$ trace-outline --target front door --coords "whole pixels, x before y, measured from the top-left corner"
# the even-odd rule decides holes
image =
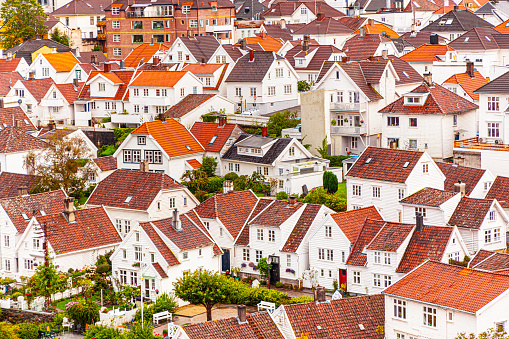
[[[228,249],[222,249],[224,253],[222,256],[222,270],[223,272],[230,271],[230,250]]]
[[[343,269],[339,269],[339,286],[340,288],[342,284],[346,284],[347,282],[347,270]]]
[[[280,261],[278,256],[271,256],[272,262],[270,272],[270,284],[274,285],[278,282],[280,281]]]

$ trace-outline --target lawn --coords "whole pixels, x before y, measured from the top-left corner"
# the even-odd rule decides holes
[[[346,181],[343,182],[338,184],[338,191],[334,194],[336,194],[345,199],[346,201],[347,196],[346,185]]]

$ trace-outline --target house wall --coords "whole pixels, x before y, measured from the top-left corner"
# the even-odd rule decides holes
[[[315,149],[321,147],[323,139],[326,138],[328,144],[331,141],[330,132],[331,127],[330,114],[326,114],[330,109],[330,100],[326,90],[316,90],[312,91],[306,92],[300,94],[301,104],[301,122],[302,126],[301,133],[306,143],[311,143],[310,152],[319,157],[319,153]]]
[[[509,320],[507,314],[509,314],[509,296],[506,290],[497,300],[492,302],[482,309],[477,312],[477,334],[481,333],[490,329],[495,329],[497,323],[504,323],[505,332],[507,328]]]
[[[188,112],[183,116],[177,119],[181,123],[189,129],[191,128],[195,121],[201,121],[201,116],[208,113],[213,112],[218,112],[223,108],[226,115],[234,114],[236,106],[236,103],[232,102],[225,98],[217,95],[207,100],[205,103],[204,103],[198,107]]]
[[[24,163],[25,159],[29,152],[23,151],[24,152],[6,153],[0,153],[0,171],[2,171],[23,174],[29,174],[27,169],[25,168]],[[33,153],[40,153],[40,150],[34,150]]]
[[[484,139],[488,142],[495,142],[495,140],[502,140],[503,144],[509,144],[509,124],[507,124],[505,114],[501,114],[505,109],[509,101],[509,95],[495,94],[487,94],[481,93],[479,96],[479,137]],[[488,97],[497,97],[499,100],[499,111],[488,111]],[[488,123],[499,123],[499,137],[490,137],[488,133]],[[506,166],[501,166],[502,168]]]
[[[7,95],[9,97],[15,97],[16,89],[24,91],[24,97],[19,98],[23,101],[20,106],[37,128],[39,124],[39,120],[42,115],[43,107],[40,106],[38,101],[35,98],[26,88],[21,81],[16,82]]]
[[[16,262],[17,254],[16,248],[23,234],[19,233],[2,206],[0,206],[0,231],[1,235],[0,242],[1,240],[0,253],[1,259],[0,271],[7,278],[16,278],[17,268]],[[8,260],[10,265],[10,269],[8,271],[7,267],[6,260]],[[8,247],[6,244],[5,237],[8,237],[9,241]],[[30,221],[26,221],[27,224]]]
[[[98,13],[95,15],[80,15],[54,16],[62,23],[72,29],[81,29],[82,39],[88,39],[97,38],[97,21],[99,21],[104,17],[104,13]]]
[[[469,197],[473,198],[477,198],[484,199],[496,177],[493,175],[491,171],[487,170],[486,170],[470,194]]]

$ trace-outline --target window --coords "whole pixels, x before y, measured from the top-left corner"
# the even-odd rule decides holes
[[[325,260],[325,251],[324,249],[320,249],[319,247],[318,252],[318,259],[321,260]]]
[[[135,43],[143,43],[143,35],[132,35],[132,42]]]
[[[135,238],[136,242],[139,242],[140,240],[140,236],[139,232],[135,232]]]
[[[121,40],[120,35],[118,34],[114,34],[113,37],[113,42],[120,42]]]
[[[11,269],[11,267],[10,260],[6,259],[5,262],[5,269],[6,271],[10,271]]]
[[[397,299],[394,299],[394,317],[402,319],[406,319],[406,301],[401,300]]]
[[[112,21],[112,28],[115,29],[119,29],[120,27],[120,21]]]
[[[417,149],[417,140],[415,139],[409,139],[408,144],[408,148],[411,149]]]
[[[499,97],[488,97],[488,111],[499,111]]]
[[[378,264],[382,263],[381,262],[381,252],[377,251],[375,251],[374,254],[374,262]]]
[[[278,188],[283,189],[284,187],[284,181],[283,180],[279,180],[278,184]]]
[[[183,258],[184,260],[189,258],[189,253],[187,252],[183,252]]]
[[[494,242],[499,241],[500,241],[501,237],[500,239],[500,228],[497,228],[493,230],[493,240]]]
[[[161,21],[152,21],[152,29],[164,29],[164,21],[160,20]]]
[[[283,77],[283,69],[281,68],[276,68],[275,70],[275,74],[276,78]]]
[[[130,282],[132,286],[137,286],[138,284],[138,276],[137,272],[131,271],[130,274]]]
[[[186,206],[187,206],[187,197],[184,197],[183,200],[183,205]]]
[[[190,19],[189,22],[189,26],[192,28],[197,28],[198,26],[198,20],[196,19]]]
[[[352,192],[353,196],[359,196],[360,198],[361,194],[361,186],[359,185],[352,185]]]
[[[420,97],[407,97],[407,103],[410,104],[419,104],[420,102]]]
[[[43,68],[42,70],[43,76],[49,76],[49,68]]]
[[[141,151],[139,150],[134,150],[132,151],[133,157],[133,163],[140,163],[141,159]]]
[[[264,170],[263,171],[265,176],[268,176],[269,174],[269,168],[268,167],[264,167]]]
[[[206,78],[205,79],[205,85],[210,87],[211,85],[211,79],[212,78],[208,77]]]
[[[498,332],[505,332],[505,323],[506,323],[504,320],[503,322],[499,322],[495,323],[495,330]]]
[[[130,150],[125,150],[123,151],[124,159],[124,163],[131,163],[132,161],[132,151]]]
[[[180,91],[180,96],[183,97],[185,96],[185,88],[181,88]]]
[[[491,221],[495,221],[496,219],[496,211],[490,211],[489,214],[489,220]]]
[[[492,238],[490,237],[492,237],[491,232],[493,231],[489,230],[485,230],[485,243],[490,243]]]
[[[327,238],[331,238],[332,236],[332,226],[325,226],[325,237]]]
[[[399,126],[399,117],[387,117],[387,126],[393,126],[395,127]]]
[[[126,284],[128,283],[127,278],[127,271],[125,270],[119,270],[120,280],[120,281],[122,284]]]
[[[134,260],[138,262],[142,260],[142,247],[140,246],[135,246],[134,249]]]
[[[389,287],[391,284],[392,279],[391,276],[385,275],[384,278],[384,287]]]
[[[409,118],[409,126],[412,127],[417,127],[417,118]]]
[[[155,254],[153,253],[151,253],[150,256],[151,263],[154,263],[155,261]],[[200,250],[201,252],[201,249]]]
[[[4,235],[4,246],[6,247],[10,247],[10,236],[8,235]]]
[[[229,163],[229,171],[233,171],[233,163]]]
[[[121,56],[121,48],[113,48],[113,55],[116,56]]]
[[[162,164],[162,152],[160,151],[154,151],[154,163],[157,164]]]
[[[289,156],[295,156],[295,147],[290,147],[289,150]]]
[[[343,250],[341,253],[341,262],[344,263],[346,262],[346,254]]]
[[[499,137],[499,123],[488,123],[488,137]]]
[[[178,61],[182,61],[182,51],[178,51]]]
[[[268,233],[268,241],[271,242],[275,242],[275,230],[269,230]]]
[[[169,198],[169,207],[170,209],[175,208],[176,204],[176,200],[173,196],[172,198]]]
[[[256,97],[256,88],[250,88],[250,96],[252,97]]]
[[[107,84],[103,83],[99,83],[98,85],[99,91],[105,91],[105,85]]]
[[[380,198],[381,196],[381,187],[377,186],[373,186],[372,188],[373,194],[373,198]]]
[[[381,275],[379,274],[374,274],[373,277],[373,286],[378,287],[382,286],[381,285]]]
[[[138,136],[137,139],[138,145],[146,145],[146,137],[144,136]]]
[[[243,249],[243,260],[246,261],[250,261],[250,250],[248,249]]]
[[[272,86],[268,87],[268,95],[271,96],[275,96],[276,94],[276,88],[275,86]]]
[[[33,239],[33,249],[40,249],[40,239]]]
[[[33,260],[29,259],[25,259],[24,262],[24,268],[27,270],[33,270]]]
[[[423,306],[423,320],[424,325],[432,327],[436,327],[436,315],[437,311],[435,308]]]
[[[352,137],[351,140],[351,148],[353,149],[357,149],[358,145],[358,138],[356,137]]]
[[[453,115],[453,126],[457,126],[458,121],[458,117],[457,115]]]
[[[122,231],[122,220],[118,219],[116,219],[116,227],[119,233],[120,232]]]
[[[141,21],[132,21],[132,29],[143,29],[143,22]]]
[[[123,259],[127,259],[127,253],[126,249],[122,249],[122,257]]]
[[[120,7],[112,7],[112,15],[119,15]]]
[[[415,212],[417,213],[415,214],[420,213],[423,218],[426,218],[426,208],[422,207],[415,207]]]
[[[423,168],[423,173],[427,174],[429,169],[429,164],[425,163],[422,168]]]
[[[284,94],[291,94],[292,92],[292,85],[284,85]]]
[[[240,172],[240,164],[235,164],[235,170],[236,172]]]
[[[263,229],[257,229],[257,240],[262,241],[264,240],[264,234]]]
[[[328,261],[332,261],[334,260],[333,255],[333,250],[331,249],[327,249],[327,259]]]
[[[190,12],[191,6],[187,5],[183,6],[182,7],[182,13],[185,14],[189,14]]]
[[[360,272],[356,271],[353,271],[353,283],[356,284],[360,284],[361,282],[361,276]]]
[[[131,227],[130,222],[130,220],[125,220],[124,222],[124,226],[125,232],[126,234],[130,232]]]
[[[391,264],[391,254],[389,253],[384,253],[384,264],[389,265]]]
[[[256,250],[256,262],[260,262],[259,261],[263,256],[263,252],[259,250]]]

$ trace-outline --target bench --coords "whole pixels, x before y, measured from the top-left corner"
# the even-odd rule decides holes
[[[257,304],[258,311],[265,310],[266,310],[270,313],[274,312],[275,310],[275,303],[263,301],[259,301],[261,302]]]
[[[159,321],[162,320],[170,320],[170,322],[172,318],[172,314],[168,311],[164,311],[162,312],[161,312],[153,314],[153,323],[155,324],[159,324]]]

